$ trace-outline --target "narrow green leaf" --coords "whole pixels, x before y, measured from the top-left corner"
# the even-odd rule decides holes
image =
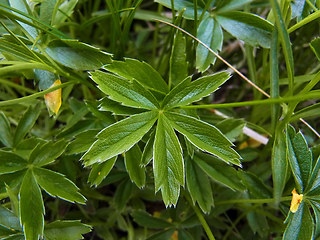
[[[23,115],[21,119],[20,120],[15,132],[14,140],[13,142],[15,147],[21,140],[22,140],[35,123],[40,113],[41,109],[40,104],[38,104],[34,106],[30,106]]]
[[[99,110],[102,111],[109,111],[116,115],[131,115],[141,113],[146,111],[143,109],[129,107],[125,106],[118,102],[112,100],[107,97],[104,97],[104,98],[100,100]]]
[[[11,173],[21,170],[27,167],[28,162],[24,159],[18,155],[14,153],[1,150],[0,151],[0,174]]]
[[[117,187],[117,189],[114,196],[114,201],[116,206],[118,210],[122,211],[129,200],[131,196],[133,190],[133,186],[134,186],[129,179],[124,179]]]
[[[34,77],[37,82],[39,82],[39,90],[45,90],[51,87],[58,78],[59,80],[58,76],[51,72],[45,70],[39,69],[34,69]]]
[[[213,156],[212,156],[205,154],[197,154],[194,158],[195,163],[214,181],[219,183],[235,191],[244,191],[245,187],[241,184],[240,179],[237,174],[238,174],[236,170],[231,166],[226,165],[226,164],[219,159],[218,159]]]
[[[167,207],[172,205],[176,206],[180,192],[180,185],[184,186],[184,165],[182,155],[182,150],[178,139],[174,131],[167,118],[166,118],[162,112],[159,117],[155,138],[154,147],[153,165],[155,185],[155,189],[156,193],[159,189],[161,189],[163,200],[166,206]]]
[[[178,131],[187,137],[189,141],[201,150],[206,151],[215,155],[224,161],[228,163],[232,163],[241,166],[240,160],[240,156],[235,150],[230,147],[234,145],[216,128],[202,121],[192,117],[171,112],[165,112],[165,116],[169,119],[172,126]]]
[[[295,179],[298,186],[298,192],[303,192],[304,188],[308,185],[311,175],[312,167],[312,155],[311,151],[308,147],[307,143],[304,137],[300,131],[296,135],[294,128],[288,125],[287,130],[287,149],[288,159]],[[291,136],[290,132],[294,133]]]
[[[49,43],[46,49],[47,53],[55,60],[65,66],[78,70],[95,70],[100,68],[104,65],[111,62],[111,56],[107,53],[101,51],[97,48],[91,46],[87,44],[80,42],[76,40],[64,39],[60,39],[58,40],[54,40]]]
[[[92,228],[88,225],[83,224],[79,221],[62,221],[58,220],[58,221],[53,222],[46,225],[44,231],[44,235],[46,240],[75,240],[84,239],[82,235],[83,234],[88,233],[91,229]]]
[[[131,216],[132,216],[134,221],[141,226],[149,228],[158,229],[168,228],[173,226],[171,223],[163,219],[156,217],[155,217],[144,211],[140,210],[135,210],[137,211],[132,212]]]
[[[249,3],[253,1],[251,0],[225,0],[223,1],[218,1],[216,4],[216,10],[218,13],[227,12],[238,9],[244,5]]]
[[[68,145],[66,141],[64,140],[59,140],[61,141],[54,142],[50,141],[46,143],[41,145],[37,145],[37,146],[32,152],[29,159],[29,162],[32,163],[37,166],[43,166],[48,164],[52,162],[62,154],[65,150]]]
[[[273,25],[269,22],[265,20],[257,15],[252,14],[238,11],[230,11],[218,14],[215,19],[218,21],[225,30],[235,37],[245,42],[250,45],[255,46],[260,46],[264,48],[270,48],[271,42],[271,36],[273,29]]]
[[[316,162],[312,171],[312,172],[307,188],[306,187],[305,191],[311,191],[317,189],[320,185],[320,178],[318,178],[320,167],[320,156],[319,156]]]
[[[48,24],[50,24],[51,23],[52,15],[54,11],[54,10],[57,0],[44,0],[46,1],[42,1],[40,7],[40,20],[46,22]]]
[[[136,80],[142,85],[154,91],[160,92],[164,94],[168,92],[168,87],[164,80],[158,72],[148,64],[146,62],[142,62],[138,60],[129,58],[125,58],[125,61],[113,61],[112,63],[105,66],[103,68],[111,72],[119,75],[131,81]]]
[[[99,109],[98,108],[99,102],[97,101],[92,101],[86,100],[85,103],[90,112],[92,112],[95,117],[99,119],[108,124],[111,124],[115,122],[115,120],[111,113],[109,112],[102,111]]]
[[[213,204],[213,195],[210,182],[204,171],[195,164],[194,161],[187,157],[186,162],[186,177],[187,187],[191,197],[194,204],[197,202],[201,209],[204,213],[209,213]]]
[[[301,17],[302,14],[304,9],[305,3],[307,1],[303,0],[296,0],[292,2],[291,3],[291,19],[295,18],[296,17]]]
[[[57,28],[65,22],[72,14],[75,7],[78,2],[78,0],[68,0],[70,1],[65,1],[60,5],[51,25],[56,27]]]
[[[145,166],[149,164],[153,157],[153,148],[155,136],[155,131],[153,131],[144,148],[141,159],[141,164]]]
[[[174,86],[178,84],[187,77],[188,73],[188,63],[186,57],[186,40],[182,33],[178,31],[175,36],[172,48],[170,59],[169,81],[169,87]]]
[[[239,171],[239,175],[242,181],[242,182],[246,187],[251,195],[256,198],[271,198],[272,195],[271,192],[270,188],[269,188],[265,185],[261,179],[254,174],[250,172]]]
[[[71,181],[61,174],[47,169],[35,167],[33,169],[35,177],[40,186],[49,194],[54,197],[58,197],[67,201],[74,202],[76,202],[84,204],[86,200],[84,196],[83,196],[78,192],[79,188]]]
[[[312,201],[311,200],[311,204],[315,217],[315,226],[314,239],[317,239],[320,235],[320,204],[318,202]]]
[[[283,47],[283,53],[285,58],[287,71],[288,72],[289,86],[289,91],[291,95],[293,95],[294,79],[294,64],[293,55],[289,34],[287,30],[287,28],[284,22],[284,20],[282,16],[282,12],[277,1],[278,0],[271,0],[272,9],[274,14],[276,24],[275,25],[278,29],[278,31],[282,47]]]
[[[310,46],[313,51],[317,57],[320,62],[320,38],[315,38],[317,39],[312,40],[310,44]]]
[[[125,166],[129,175],[131,180],[140,188],[142,188],[145,184],[145,180],[146,176],[145,171],[145,167],[141,165],[142,153],[138,145],[136,143],[132,148],[125,153]]]
[[[96,163],[93,165],[88,178],[88,182],[90,182],[92,186],[93,185],[97,186],[102,182],[104,178],[108,176],[108,175],[112,169],[117,159],[117,156],[115,156],[107,161],[100,163]]]
[[[174,6],[175,10],[180,11],[178,12],[184,11],[183,13],[183,17],[190,20],[194,20],[195,17],[194,12],[195,14],[194,8],[194,4],[191,2],[187,0],[174,0]],[[170,9],[171,9],[171,0],[155,0],[155,2],[157,2],[161,4]],[[197,16],[200,17],[203,11],[203,9],[198,6],[197,11]],[[207,16],[210,14],[207,12],[206,11],[205,16]]]
[[[295,113],[290,119],[291,123],[293,121],[295,121],[301,118],[305,119],[310,118],[314,118],[319,116],[320,114],[319,107],[320,109],[320,103],[318,103],[304,108],[299,111],[295,112]]]
[[[33,175],[32,170],[28,170],[24,177],[19,194],[20,198],[19,204],[20,212],[20,219],[24,232],[25,240],[37,240],[43,235],[44,221],[44,211],[45,213],[44,205],[40,189]]]
[[[11,235],[7,237],[1,239],[4,240],[25,240],[25,238],[23,234],[13,234],[15,235]]]
[[[159,107],[159,105],[156,99],[148,90],[144,88],[141,84],[134,80],[130,82],[127,80],[112,74],[106,73],[100,71],[90,72],[92,78],[98,85],[102,92],[108,95],[111,99],[122,103],[125,105],[138,108],[155,109]]]
[[[222,121],[216,124],[216,126],[229,140],[233,142],[243,133],[243,129],[245,125],[245,123],[243,120],[239,119],[234,119],[231,118],[223,120]]]
[[[288,164],[287,158],[286,155],[286,137],[283,131],[276,131],[275,134],[275,138],[273,146],[271,159],[272,163],[272,168],[273,188],[273,192],[274,198],[277,203],[279,203],[286,183]]]
[[[0,224],[1,226],[11,230],[19,231],[23,230],[22,229],[20,225],[18,217],[11,211],[10,210],[6,208],[1,205],[0,206]]]
[[[11,132],[10,124],[8,120],[2,111],[1,113],[0,111],[0,142],[2,142],[5,146],[10,147],[12,146],[13,140]]]
[[[304,202],[303,200],[300,204],[298,209],[296,213],[294,213],[288,224],[283,236],[283,240],[301,240],[299,239],[308,240],[312,240],[313,238],[314,226],[313,219],[307,206],[306,207]]]
[[[222,29],[218,22],[214,19],[208,16],[208,17],[203,19],[200,23],[197,31],[197,35],[198,39],[208,46],[217,53],[222,49],[223,39],[223,34]],[[216,56],[214,54],[210,53],[208,49],[201,44],[198,44],[196,51],[196,68],[201,72],[206,71],[210,66],[210,64],[214,64],[216,60]]]
[[[221,85],[230,78],[230,74],[226,72],[221,72],[219,73],[202,77],[194,81],[190,82],[190,78],[187,78],[174,88],[170,92],[163,101],[162,105],[166,108],[172,108],[180,106],[184,106],[200,100],[204,97],[210,94],[218,89],[220,85]]]
[[[98,134],[99,130],[89,130],[82,132],[75,137],[76,139],[69,144],[66,150],[66,153],[69,154],[81,153],[87,151],[90,147],[95,141],[96,140],[95,136]]]
[[[109,126],[100,132],[97,136],[98,139],[82,157],[81,159],[84,161],[85,166],[91,165],[97,162],[102,162],[107,160],[115,156],[128,150],[136,143],[148,132],[155,122],[157,118],[157,113],[150,111],[140,114],[134,115]]]

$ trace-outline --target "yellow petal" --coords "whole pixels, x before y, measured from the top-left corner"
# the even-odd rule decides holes
[[[57,114],[60,108],[61,104],[61,89],[58,89],[54,91],[44,95],[46,105],[50,113],[54,113]],[[50,88],[61,84],[61,82],[60,80],[56,80],[52,85]]]
[[[303,194],[298,194],[295,189],[295,187],[292,192],[293,195],[292,198],[290,209],[291,212],[294,213],[297,211],[300,204],[303,199]]]

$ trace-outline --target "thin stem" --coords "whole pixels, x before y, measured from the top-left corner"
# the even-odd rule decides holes
[[[274,203],[275,201],[275,199],[273,198],[270,198],[266,199],[234,199],[222,201],[215,201],[215,203],[216,207],[218,205],[235,204],[244,203],[252,203],[252,204],[256,203],[261,204],[270,203]],[[293,196],[288,196],[284,197],[281,197],[280,200],[281,202],[286,201],[291,201],[292,197]]]
[[[45,90],[28,96],[15,99],[4,101],[0,101],[0,107],[2,106],[6,106],[16,104],[23,103],[27,101],[29,101],[35,99],[39,97],[41,97],[48,93],[52,92],[56,90],[67,86],[71,84],[75,84],[77,82],[70,81],[65,83],[64,83]]]
[[[10,81],[4,79],[0,79],[0,83],[2,83],[3,84],[14,88],[25,92],[28,93],[33,94],[37,92],[33,90],[20,85],[14,83]]]
[[[301,27],[314,20],[320,17],[320,10],[317,10],[317,11],[308,16],[294,25],[290,28],[289,27],[288,32],[289,34]]]
[[[191,207],[192,207],[198,218],[209,239],[210,240],[215,240],[215,238],[208,225],[205,219],[197,206],[195,206],[190,198],[187,194],[184,194]]]

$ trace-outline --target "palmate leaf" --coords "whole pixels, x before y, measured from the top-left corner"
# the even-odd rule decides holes
[[[25,240],[38,240],[41,235],[42,237],[44,225],[44,205],[40,188],[37,183],[33,175],[32,170],[28,170],[25,175],[22,183],[19,195],[20,197],[19,203],[20,213],[20,221],[23,227],[24,234],[25,236]]]
[[[163,200],[166,206],[176,205],[180,192],[180,185],[184,186],[184,165],[182,155],[182,150],[178,139],[172,127],[169,122],[166,118],[163,113],[161,113],[158,120],[157,128],[155,137],[154,148],[153,165],[155,185],[155,191],[161,189]]]
[[[163,101],[162,106],[166,109],[187,105],[193,102],[201,100],[204,97],[217,90],[219,87],[221,85],[230,78],[230,74],[226,72],[221,72],[219,73],[202,77],[194,81],[190,82],[190,77],[187,78],[174,88],[170,92]]]
[[[103,93],[108,94],[111,99],[122,103],[125,105],[138,108],[155,109],[159,107],[158,101],[156,99],[153,95],[138,82],[134,80],[132,81],[127,80],[121,77],[99,71],[90,72],[92,80],[96,82]]]
[[[158,113],[151,111],[135,115],[134,115],[109,126],[101,131],[97,136],[98,139],[82,157],[85,166],[88,166],[98,162],[102,162],[107,160],[121,153],[126,151],[132,147],[136,143],[148,132],[155,122],[157,118]]]
[[[170,124],[178,131],[182,134],[187,137],[188,140],[201,150],[206,151],[215,155],[224,161],[228,163],[232,163],[241,166],[240,159],[241,158],[235,150],[230,147],[234,145],[216,128],[202,121],[195,118],[180,114],[171,112],[165,112],[165,116],[170,120]]]

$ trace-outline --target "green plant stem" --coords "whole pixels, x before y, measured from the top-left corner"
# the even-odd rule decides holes
[[[27,93],[33,94],[37,92],[33,90],[20,85],[14,83],[10,81],[4,79],[0,79],[0,83],[1,83],[8,86],[12,87],[19,90],[25,91]]]
[[[48,66],[44,64],[40,63],[22,63],[20,64],[16,64],[9,66],[1,67],[0,70],[0,75],[3,75],[8,73],[9,72],[16,72],[21,70],[32,69],[40,69],[48,71],[54,73],[56,73],[56,71],[55,69]]]
[[[267,199],[234,199],[222,201],[215,201],[215,205],[224,205],[229,204],[246,203],[257,203],[261,204],[268,203],[274,203],[275,201],[275,199],[271,198]],[[292,196],[288,196],[280,198],[280,201],[290,201],[292,198]]]
[[[289,27],[288,32],[289,34],[301,27],[314,20],[320,17],[320,10],[317,10],[317,11],[308,16],[294,25],[290,28]]]
[[[16,99],[9,100],[5,101],[0,101],[0,107],[2,106],[6,106],[16,104],[23,103],[27,101],[29,101],[35,99],[39,97],[41,97],[48,93],[52,92],[56,90],[67,86],[71,84],[75,84],[77,82],[70,81],[65,83],[64,83],[60,85],[56,86],[53,87],[37,93],[24,97],[23,97]]]
[[[316,91],[318,92],[308,93],[310,94],[300,95],[300,94],[296,96],[279,98],[268,99],[252,101],[246,101],[233,103],[213,104],[201,105],[197,105],[181,106],[180,108],[200,109],[205,108],[226,108],[233,107],[252,106],[256,105],[273,104],[289,102],[294,102],[307,100],[316,99],[320,98],[320,92]]]
[[[202,214],[198,207],[194,205],[192,201],[188,195],[187,196],[187,192],[186,194],[184,194],[191,207],[192,207],[198,218],[207,235],[209,240],[215,240],[215,238],[210,228]]]

